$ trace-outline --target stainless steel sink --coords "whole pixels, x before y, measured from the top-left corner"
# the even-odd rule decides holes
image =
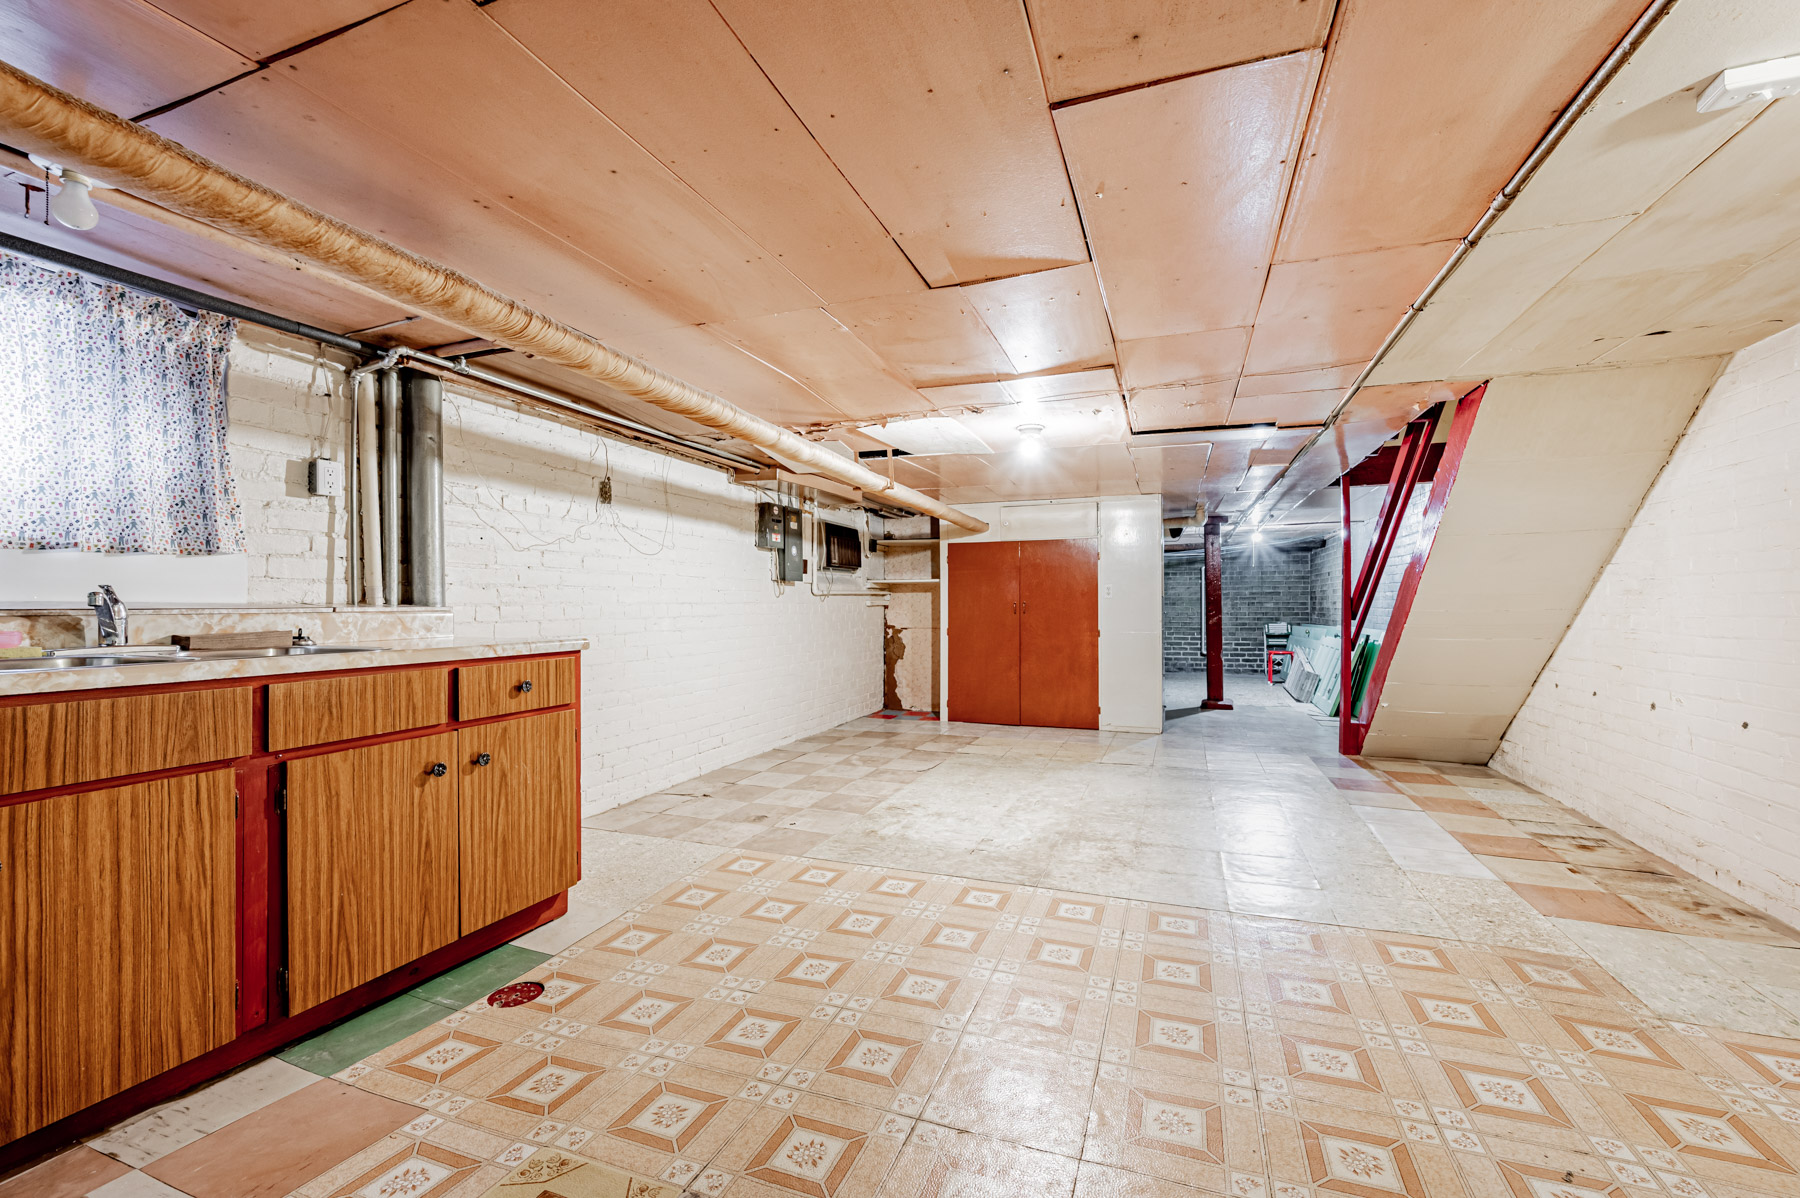
[[[54,655],[35,658],[0,659],[0,671],[21,672],[114,667],[143,664],[167,664],[191,661],[245,660],[257,658],[367,652],[378,650],[376,646],[308,645],[255,649],[188,651],[164,646],[129,647],[125,652],[87,649],[53,651]]]
[[[0,659],[0,671],[27,672],[108,667],[135,664],[153,664],[170,660],[166,657],[140,657],[88,655],[79,657],[62,657],[16,658]]]

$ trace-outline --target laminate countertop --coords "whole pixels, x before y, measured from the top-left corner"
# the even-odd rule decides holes
[[[225,657],[133,663],[122,665],[36,670],[13,668],[0,670],[0,697],[167,685],[212,680],[300,674],[570,652],[586,649],[590,643],[584,638],[550,637],[501,640],[478,638],[437,638],[393,641],[352,651],[265,657]],[[123,656],[154,646],[133,646],[118,651]]]

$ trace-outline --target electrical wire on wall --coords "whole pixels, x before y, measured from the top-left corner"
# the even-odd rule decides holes
[[[654,539],[622,522],[613,503],[614,494],[609,439],[598,435],[586,461],[590,467],[604,462],[603,475],[595,485],[594,512],[569,533],[548,539],[531,534],[521,518],[508,507],[504,496],[495,496],[484,483],[459,483],[446,479],[444,490],[446,499],[472,513],[474,517],[516,552],[545,550],[594,538],[597,529],[611,529],[628,548],[643,556],[654,556],[673,545],[673,516],[668,487],[669,458],[661,456],[664,525],[660,538]],[[507,512],[518,526],[515,535],[488,518],[489,511]],[[578,498],[572,495],[557,522],[567,522],[575,517]],[[460,411],[455,405],[445,404],[460,437],[464,433]],[[484,502],[478,503],[456,492],[460,486]]]

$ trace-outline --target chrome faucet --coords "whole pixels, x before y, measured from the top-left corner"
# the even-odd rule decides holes
[[[103,584],[87,595],[87,605],[94,609],[98,623],[99,645],[103,647],[118,647],[128,644],[128,609],[111,586]]]

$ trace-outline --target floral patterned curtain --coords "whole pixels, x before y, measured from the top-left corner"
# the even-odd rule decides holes
[[[210,313],[192,318],[169,302],[0,253],[0,548],[73,549],[111,553],[212,554],[243,552],[244,534],[229,463],[223,372],[236,321]]]

